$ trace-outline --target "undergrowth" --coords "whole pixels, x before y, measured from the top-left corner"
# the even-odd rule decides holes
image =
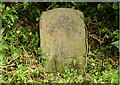
[[[94,3],[81,2],[79,3],[72,2],[70,3],[66,2],[66,3],[61,2],[57,3],[56,2],[48,3],[42,3],[44,2],[39,3],[35,2],[35,3],[30,2],[18,3],[9,3],[5,2],[1,5],[2,9],[2,29],[0,29],[0,33],[2,36],[0,39],[0,50],[2,54],[0,55],[1,57],[1,66],[0,66],[2,73],[1,77],[2,79],[1,83],[84,83],[82,84],[91,83],[114,83],[118,84],[118,53],[119,55],[118,46],[119,35],[118,22],[118,2]],[[81,10],[85,16],[85,21],[87,28],[88,39],[89,47],[88,45],[89,50],[87,60],[87,67],[85,72],[84,70],[83,75],[81,71],[82,70],[77,70],[73,68],[69,70],[65,65],[64,68],[64,72],[58,72],[60,71],[49,73],[44,67],[44,62],[47,58],[47,54],[43,53],[41,48],[40,47],[39,24],[40,16],[42,12],[55,8],[71,8],[79,10]]]

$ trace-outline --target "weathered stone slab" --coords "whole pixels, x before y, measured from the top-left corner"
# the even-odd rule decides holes
[[[40,26],[40,45],[43,49],[43,53],[44,52],[48,53],[48,60],[46,62],[45,67],[50,71],[52,71],[58,69],[62,69],[61,66],[65,65],[71,68],[73,67],[78,68],[83,68],[85,64],[85,58],[82,56],[84,56],[86,52],[85,35],[85,24],[83,20],[83,15],[80,11],[69,8],[55,8],[57,9],[50,10],[46,12],[45,12],[41,15]],[[77,64],[73,65],[74,60],[77,60]]]

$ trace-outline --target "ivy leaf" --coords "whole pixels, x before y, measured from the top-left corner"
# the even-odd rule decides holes
[[[7,6],[6,9],[7,10],[9,11],[10,9],[11,8]]]
[[[94,66],[95,66],[95,63],[90,64]]]
[[[78,78],[78,80],[82,80],[83,79],[81,74]]]
[[[2,46],[3,49],[7,49],[8,50],[9,49],[9,45],[7,43],[3,43]]]
[[[26,82],[31,83],[33,82],[33,80],[29,80]]]
[[[105,35],[105,36],[108,40],[109,36],[109,35]]]
[[[40,19],[40,17],[38,17],[37,16],[36,21],[39,21]]]
[[[10,49],[13,54],[15,51],[14,47],[12,46],[10,46]]]
[[[6,50],[4,49],[2,49],[2,54],[5,55],[6,54]]]
[[[77,59],[74,59],[73,62],[74,65],[78,64],[77,63]]]
[[[2,7],[3,10],[5,8],[5,4],[3,4]]]
[[[118,7],[119,7],[117,2],[114,2],[112,8],[114,9],[118,9]]]
[[[19,56],[19,52],[17,51],[15,51],[14,54],[15,57]]]
[[[99,10],[101,6],[100,2],[97,6],[97,7]]]
[[[112,44],[118,48],[119,48],[119,41],[114,41],[116,42],[110,43]]]
[[[107,31],[108,30],[105,26],[101,31],[103,33]]]

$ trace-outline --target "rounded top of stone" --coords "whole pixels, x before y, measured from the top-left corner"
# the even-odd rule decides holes
[[[45,12],[43,12],[43,14],[54,11],[64,11],[62,12],[67,11],[71,11],[75,12],[82,18],[84,18],[83,14],[80,10],[76,10],[71,8],[54,8],[56,9],[49,10]]]

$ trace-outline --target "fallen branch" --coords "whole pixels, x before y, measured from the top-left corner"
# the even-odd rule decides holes
[[[101,46],[104,42],[105,36],[104,36],[102,40],[98,38],[97,37],[92,35],[92,34],[89,33],[89,36],[93,38],[99,42]]]

